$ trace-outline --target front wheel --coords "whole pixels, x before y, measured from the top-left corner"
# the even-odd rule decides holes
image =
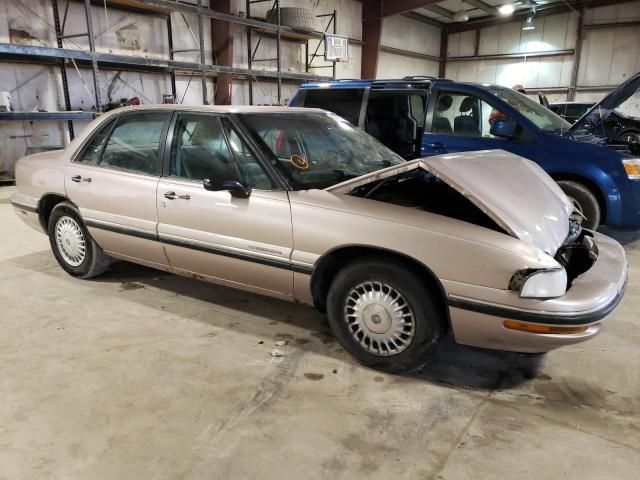
[[[416,274],[402,265],[375,258],[371,258],[353,263],[340,270],[331,285],[327,298],[327,311],[330,325],[334,334],[343,347],[364,365],[389,372],[400,372],[416,369],[425,364],[435,351],[446,330],[446,321],[433,293]]]
[[[64,270],[71,275],[79,278],[88,279],[99,275],[106,271],[112,261],[95,242],[84,225],[77,209],[74,205],[68,202],[61,202],[52,209],[48,224],[48,231],[51,248],[57,261]]]
[[[587,229],[594,230],[599,226],[601,218],[601,211],[599,203],[593,192],[587,187],[581,183],[575,181],[561,180],[557,182],[563,191],[572,202],[576,210],[582,214],[572,217],[575,221]]]

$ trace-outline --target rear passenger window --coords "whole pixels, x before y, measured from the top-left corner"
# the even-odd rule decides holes
[[[362,88],[355,89],[351,88],[337,88],[333,89],[313,89],[305,90],[304,105],[300,105],[309,108],[319,108],[333,112],[356,126],[358,126],[364,91]]]
[[[79,162],[85,164],[89,164],[93,165],[97,164],[103,149],[112,127],[115,122],[115,118],[113,118],[105,123],[94,136],[84,149],[82,153],[75,159],[75,162]]]
[[[122,115],[115,126],[104,149],[98,165],[112,167],[145,174],[159,174],[161,169],[161,162],[159,157],[160,143],[165,122],[169,116],[165,113],[155,112]]]

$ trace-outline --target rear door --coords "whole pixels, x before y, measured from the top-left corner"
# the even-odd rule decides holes
[[[107,252],[120,257],[133,259],[154,265],[166,265],[166,258],[161,244],[155,241],[157,220],[156,201],[156,191],[162,165],[164,140],[171,116],[170,112],[139,111],[121,114],[103,124],[82,148],[66,171],[65,186],[68,197],[78,206],[84,221],[97,243]]]
[[[182,273],[193,276],[203,276],[215,282],[281,297],[290,297],[293,293],[293,273],[290,267],[292,244],[291,214],[287,192],[281,189],[263,165],[255,151],[225,115],[180,112],[175,118],[169,134],[171,146],[166,149],[165,174],[160,180],[157,193],[158,214],[159,218],[158,235],[165,248],[171,266]],[[203,181],[206,177],[218,183],[236,180],[253,189],[249,198],[234,198],[229,191],[209,191],[204,189]]]
[[[409,89],[371,89],[366,102],[366,109],[363,129],[386,146],[406,159],[412,159],[420,156],[420,146],[424,131],[427,92],[423,90]]]
[[[511,118],[495,105],[491,98],[461,91],[452,88],[433,90],[429,100],[426,130],[422,140],[422,156],[428,156],[449,153],[493,149],[503,149],[527,157],[532,139],[527,134],[515,139],[506,139],[493,136],[490,132],[492,123],[497,120]]]

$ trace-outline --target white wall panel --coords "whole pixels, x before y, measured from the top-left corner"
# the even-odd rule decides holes
[[[385,46],[396,48],[429,55],[438,56],[440,52],[440,29],[402,16],[392,16],[384,19],[383,24],[381,43]]]
[[[435,61],[419,59],[385,52],[380,52],[376,77],[381,79],[390,78],[401,78],[410,75],[419,75],[438,76],[439,62]]]

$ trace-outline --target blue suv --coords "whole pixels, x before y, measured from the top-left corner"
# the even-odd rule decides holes
[[[502,149],[530,159],[543,167],[557,182],[574,203],[581,216],[583,226],[595,229],[600,223],[614,227],[640,228],[640,144],[608,144],[600,129],[607,116],[634,95],[640,86],[640,73],[626,81],[572,125],[548,109],[524,95],[507,88],[495,85],[466,83],[428,77],[408,77],[398,80],[348,80],[302,84],[289,106],[314,107],[332,111],[363,129],[406,159],[464,151]]]

